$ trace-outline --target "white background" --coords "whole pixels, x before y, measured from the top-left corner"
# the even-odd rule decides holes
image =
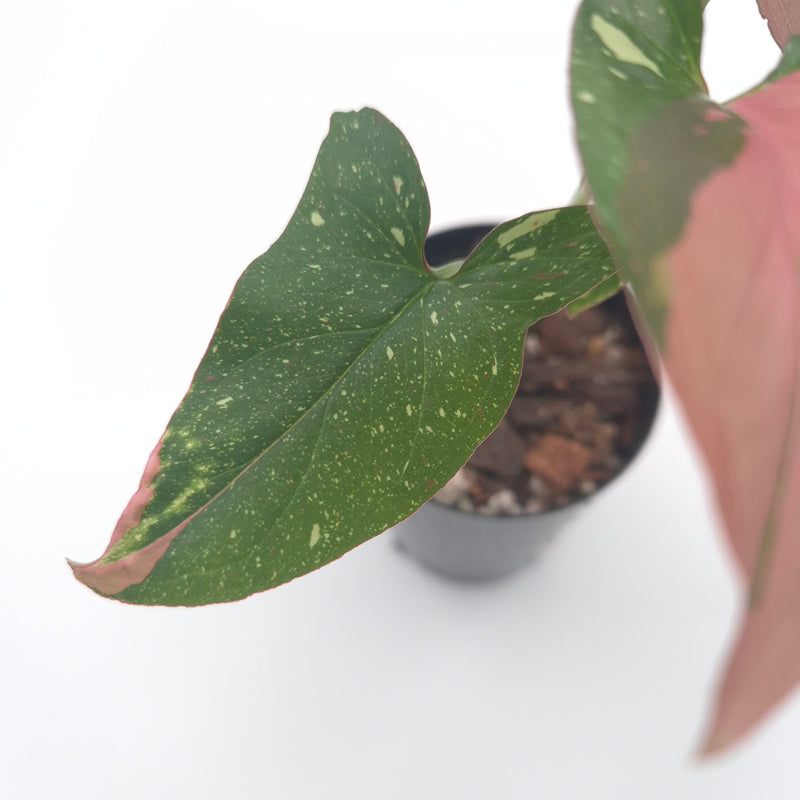
[[[319,572],[241,603],[193,610],[129,607],[97,597],[72,579],[63,557],[87,561],[99,555],[156,439],[188,383],[237,275],[281,233],[303,189],[331,111],[375,105],[402,127],[416,151],[431,194],[434,230],[453,223],[506,218],[568,201],[578,181],[566,92],[569,29],[576,0],[445,4],[441,2],[261,2],[4,0],[0,5],[0,261],[2,267],[0,625],[0,796],[7,798],[333,798],[687,800],[777,800],[800,797],[800,701],[795,697],[739,749],[705,764],[693,757],[738,613],[740,593],[705,497],[704,480],[671,400],[664,405],[650,443],[635,466],[560,537],[537,566],[499,585],[469,587],[437,580],[396,553],[387,534]],[[757,82],[778,58],[752,0],[710,3],[706,75],[721,100]]]

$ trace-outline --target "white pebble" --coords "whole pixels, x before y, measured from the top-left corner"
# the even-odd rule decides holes
[[[522,512],[514,492],[509,489],[502,489],[490,497],[484,507],[481,509],[482,513],[493,514],[518,515]]]
[[[460,510],[467,512],[471,512],[475,510],[474,504],[468,496],[466,496],[461,498],[458,502],[455,507]]]
[[[547,485],[539,476],[532,474],[528,483],[528,487],[532,495],[538,498],[546,497],[548,493],[548,489]]]
[[[462,467],[447,484],[439,490],[435,496],[437,501],[449,506],[457,506],[463,498],[468,496],[470,483],[469,478]]]

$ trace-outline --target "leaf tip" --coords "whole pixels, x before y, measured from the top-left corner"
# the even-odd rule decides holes
[[[124,534],[139,524],[146,506],[153,497],[154,491],[152,484],[161,467],[159,452],[164,438],[161,438],[149,456],[137,489],[125,507],[116,524],[104,553],[97,559],[91,562],[85,563],[67,559],[67,563],[77,580],[100,594],[111,595],[118,593],[128,586],[143,579],[156,561],[142,556],[162,541],[163,537],[150,545],[117,561],[107,563],[103,563],[103,559]],[[145,562],[149,565],[146,572],[142,573],[142,567]],[[166,548],[165,544],[158,557]]]
[[[695,753],[696,758],[701,761],[706,761],[720,756],[732,745],[737,741],[740,737],[723,728],[718,725],[714,725],[705,733],[698,748]]]
[[[145,580],[167,550],[173,540],[185,526],[185,521],[169,532],[142,548],[114,561],[103,563],[102,557],[90,563],[79,563],[67,560],[75,578],[96,592],[105,596],[117,595],[126,589]]]

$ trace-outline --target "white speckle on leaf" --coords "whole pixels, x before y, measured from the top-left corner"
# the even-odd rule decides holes
[[[394,353],[391,347],[387,345],[386,350],[387,359],[392,360]]]
[[[313,548],[318,542],[321,534],[320,527],[318,523],[314,523],[312,527],[309,544],[309,546]]]
[[[446,416],[446,413],[444,409],[440,407],[439,410],[439,416],[443,418]]]
[[[228,403],[232,402],[234,398],[232,396],[228,396],[228,397],[222,399],[216,402],[216,405],[224,408]]]
[[[319,227],[325,224],[325,220],[317,211],[313,211],[311,215],[311,222],[315,227]]]
[[[235,529],[230,531],[230,537],[231,539],[235,539],[237,535],[237,531]]]
[[[518,238],[543,226],[550,222],[557,214],[557,210],[540,212],[529,215],[506,231],[498,236],[498,244],[502,247],[506,247],[512,242]]]
[[[408,416],[412,416],[413,410],[411,405],[409,404],[407,404],[406,408],[406,412]]]
[[[433,325],[437,325],[438,323],[438,316],[436,311],[432,311],[430,315],[430,318]]]
[[[393,176],[393,186],[395,193],[399,195],[402,188],[404,182],[402,178],[398,176]]]
[[[538,301],[547,299],[554,296],[556,294],[553,292],[547,292],[547,291],[539,294],[534,297],[534,301]]]
[[[405,243],[405,238],[403,232],[398,227],[393,227],[390,229],[393,236],[398,243],[402,247]]]
[[[577,93],[577,99],[582,102],[589,103],[591,104],[596,103],[596,99],[595,95],[590,92],[582,90]]]
[[[603,43],[618,61],[644,67],[660,77],[663,77],[659,67],[641,51],[624,32],[615,27],[598,14],[593,14],[590,21],[591,28],[598,36]]]
[[[537,248],[533,247],[524,250],[509,254],[509,258],[513,260],[517,260],[530,258],[536,255],[537,251]]]

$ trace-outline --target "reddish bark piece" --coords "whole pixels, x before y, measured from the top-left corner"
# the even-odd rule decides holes
[[[790,35],[800,34],[800,0],[757,0],[759,9],[763,17],[767,19],[770,31],[778,44],[783,47]]]
[[[739,564],[753,587],[752,602],[723,680],[704,750],[713,753],[741,737],[800,681],[800,309],[800,151],[796,132],[800,129],[800,74],[794,73],[732,103],[729,108],[747,122],[744,145],[733,162],[707,179],[692,196],[691,215],[680,239],[663,257],[670,293],[664,336],[664,360],[712,473],[718,506]]]
[[[533,473],[541,477],[559,491],[565,491],[572,487],[581,477],[592,459],[592,451],[578,442],[553,434],[544,434],[527,453],[525,457],[525,466]]]

